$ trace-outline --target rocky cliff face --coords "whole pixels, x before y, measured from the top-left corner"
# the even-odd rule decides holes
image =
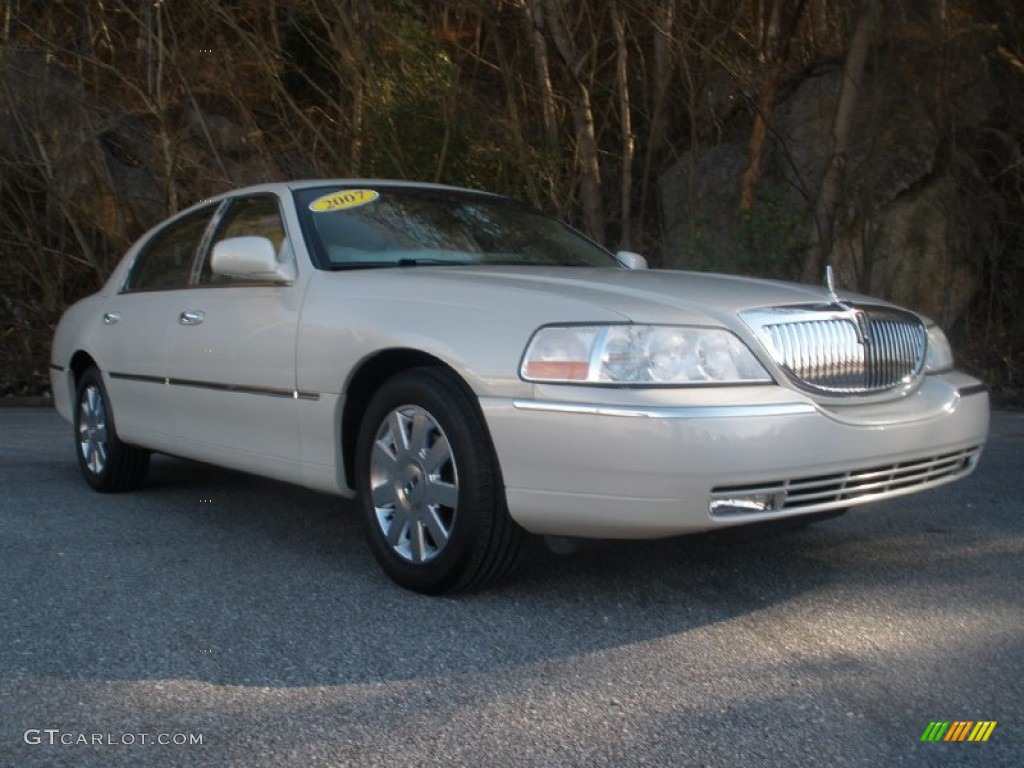
[[[1001,193],[992,184],[984,155],[992,149],[985,135],[997,129],[1006,100],[990,70],[996,45],[982,31],[937,45],[923,40],[887,42],[875,55],[858,98],[851,150],[845,159],[844,201],[830,258],[845,286],[911,306],[950,326],[960,317],[979,287],[988,253],[997,248]],[[813,236],[815,199],[832,149],[831,130],[843,74],[838,61],[802,75],[780,100],[772,119],[771,136],[754,210],[746,216],[738,214],[741,177],[748,159],[743,117],[724,131],[729,140],[685,154],[661,179],[660,189],[666,236],[665,260],[674,266],[728,269],[793,278]]]
[[[116,257],[140,233],[172,212],[184,208],[210,192],[286,176],[273,156],[264,151],[261,133],[211,109],[201,108],[197,94],[177,94],[160,108],[150,96],[144,107],[132,110],[125,103],[140,101],[138,93],[119,81],[133,99],[119,98],[119,93],[89,93],[82,82],[43,49],[0,45],[0,156],[17,160],[0,187],[3,196],[19,191],[40,194],[65,224],[92,232],[104,262],[112,255]]]

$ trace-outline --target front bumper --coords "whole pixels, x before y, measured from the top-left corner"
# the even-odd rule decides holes
[[[972,472],[987,435],[989,411],[987,392],[977,381],[957,372],[927,378],[913,394],[892,402],[825,407],[794,390],[773,386],[654,392],[575,388],[572,402],[551,397],[568,391],[538,387],[538,399],[481,398],[481,403],[503,472],[510,515],[524,528],[538,534],[600,538],[655,538],[847,507],[936,487]],[[748,497],[764,504],[731,503]]]

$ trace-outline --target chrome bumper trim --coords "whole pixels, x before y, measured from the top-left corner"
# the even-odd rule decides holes
[[[604,416],[661,419],[706,419],[729,418],[772,417],[812,414],[818,410],[810,404],[790,403],[746,405],[673,407],[633,406],[514,400],[513,407],[520,410]]]

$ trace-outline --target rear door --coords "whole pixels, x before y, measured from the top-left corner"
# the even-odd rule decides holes
[[[176,325],[180,297],[187,289],[197,255],[217,206],[211,205],[172,221],[155,233],[141,249],[121,290],[107,302],[103,317],[97,319],[96,350],[121,439],[159,449],[174,450],[174,421],[170,408],[167,379],[168,332]]]

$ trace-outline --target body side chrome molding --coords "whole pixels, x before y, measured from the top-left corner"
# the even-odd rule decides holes
[[[811,404],[787,403],[752,405],[721,405],[678,407],[632,406],[515,400],[512,404],[514,408],[521,410],[620,417],[663,419],[747,418],[749,417],[802,415],[816,413],[817,409]]]
[[[108,372],[109,378],[114,379],[144,382],[163,384],[167,381],[165,377],[161,377],[145,375],[131,374],[115,372]]]
[[[228,392],[294,399],[316,401],[320,399],[319,393],[311,392],[212,382],[161,377],[155,376],[110,372],[110,378],[115,379],[174,386],[180,386]]]

